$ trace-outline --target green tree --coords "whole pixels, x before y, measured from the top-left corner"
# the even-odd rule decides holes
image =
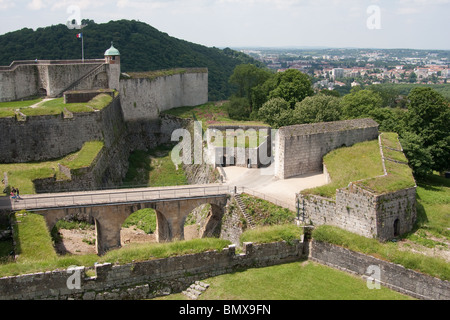
[[[429,148],[424,147],[424,142],[421,136],[411,132],[405,132],[400,139],[406,157],[407,157],[409,164],[413,171],[415,176],[419,178],[424,177],[432,173],[433,167],[434,166],[433,157]]]
[[[273,98],[268,101],[260,108],[258,113],[259,119],[265,122],[274,128],[279,128],[283,126],[288,126],[293,124],[293,111],[290,107],[288,102],[281,98]]]
[[[417,81],[417,76],[415,72],[411,72],[408,78],[408,82],[411,83],[416,83]]]
[[[441,172],[450,168],[450,126],[449,128],[450,111],[449,104],[443,96],[431,88],[425,87],[420,87],[412,90],[408,97],[409,102],[406,117],[406,131],[419,136],[422,148],[429,151],[433,161],[431,167],[434,170]]]
[[[230,83],[237,86],[237,96],[242,98],[245,97],[250,104],[250,113],[252,110],[252,89],[257,86],[262,84],[270,78],[272,74],[268,71],[260,68],[252,64],[242,64],[237,66],[236,66],[230,78]]]
[[[269,88],[271,88],[268,97],[269,99],[276,98],[281,98],[288,102],[291,108],[293,109],[296,103],[301,101],[307,97],[314,94],[310,78],[305,74],[295,69],[289,69],[281,73],[276,74],[274,78],[269,79]]]
[[[336,97],[319,94],[315,96],[306,98],[302,101],[297,103],[293,115],[296,123],[300,124],[307,123],[328,122],[341,120],[342,112],[341,110],[340,99]]]
[[[233,96],[230,100],[224,107],[226,110],[228,114],[231,119],[238,120],[242,121],[249,120],[250,112],[250,104],[247,98],[245,97],[241,97]]]
[[[352,90],[352,92],[341,99],[341,105],[344,118],[349,119],[368,117],[370,116],[370,112],[378,108],[382,107],[383,100],[379,94],[370,90]]]

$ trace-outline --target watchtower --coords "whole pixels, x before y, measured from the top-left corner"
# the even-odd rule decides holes
[[[120,52],[114,47],[113,42],[111,42],[111,46],[105,53],[105,63],[107,64],[108,68],[109,88],[112,89],[119,90],[119,82],[121,70],[120,67]]]

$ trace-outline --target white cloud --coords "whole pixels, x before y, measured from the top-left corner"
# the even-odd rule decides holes
[[[32,0],[27,6],[29,9],[34,10],[40,10],[46,7],[47,7],[47,1],[39,0]]]
[[[11,8],[15,6],[14,2],[11,0],[0,0],[0,10],[7,9]]]
[[[441,6],[450,4],[450,0],[398,0],[397,2],[398,6],[397,10],[397,14],[402,15],[407,15],[416,14],[421,12],[425,9],[432,10],[442,10]]]

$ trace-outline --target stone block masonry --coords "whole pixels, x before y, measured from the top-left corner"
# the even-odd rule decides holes
[[[142,78],[121,79],[120,84],[121,102],[124,114],[125,121],[130,122],[138,122],[144,120],[156,120],[162,111],[168,110],[173,108],[187,106],[197,106],[208,102],[208,72],[204,69],[199,69],[198,73],[195,69],[182,73],[158,77],[156,79]]]
[[[450,300],[450,283],[403,267],[399,265],[334,245],[317,241],[313,239],[310,243],[296,240],[291,245],[283,241],[265,244],[243,243],[243,254],[236,254],[234,245],[224,249],[220,252],[216,251],[118,265],[108,263],[95,265],[94,269],[82,267],[66,270],[59,270],[0,278],[0,300],[38,300],[42,299],[65,300],[69,299],[84,300],[111,300],[146,299],[181,292],[195,282],[241,269],[264,267],[304,260],[308,259],[321,264],[360,276],[366,279],[374,274],[369,274],[368,267],[373,266],[380,269],[380,284],[398,292],[420,299],[429,300]],[[87,276],[88,271],[95,271],[95,276]]]
[[[319,263],[323,264],[362,276],[368,277],[373,275],[366,272],[371,265],[380,268],[380,284],[394,290],[414,297],[419,299],[436,300],[450,300],[450,282],[436,278],[405,268],[402,266],[356,252],[334,245],[313,240],[311,244],[310,253],[310,259]]]
[[[298,261],[306,257],[303,253],[304,243],[297,240],[290,244],[283,242],[260,244],[244,243],[243,254],[236,254],[234,246],[230,246],[220,252],[214,251],[168,258],[152,260],[121,265],[104,264],[95,266],[95,277],[86,276],[86,268],[80,267],[69,274],[68,270],[63,270],[0,278],[0,300],[23,300],[46,299],[64,300],[68,299],[89,300],[105,300],[146,299],[167,294],[181,292],[187,288],[196,281],[250,267],[262,267]],[[79,285],[77,289],[77,278],[69,277],[79,275]]]
[[[84,63],[80,60],[68,60],[52,61],[48,60],[32,61],[14,61],[10,66],[4,67],[0,67],[0,102],[18,100],[26,98],[31,96],[44,94],[50,97],[55,97],[62,93],[62,91],[97,67],[104,65],[105,59],[94,59],[92,60],[85,60]],[[107,78],[101,80],[100,77],[94,77],[87,82],[79,84],[78,89],[84,89],[103,88],[108,86],[108,78],[109,67],[105,67],[105,72],[101,75]]]
[[[356,143],[366,141],[377,139],[378,135],[378,124],[371,119],[358,119],[353,120],[290,126],[280,128],[275,143],[275,173],[278,178],[284,179],[308,173],[312,173],[321,171],[323,167],[323,157],[332,150],[345,146],[349,147]]]
[[[33,116],[27,117],[26,121],[18,121],[14,118],[0,118],[0,158],[0,162],[5,163],[18,163],[36,161],[46,161],[61,158],[69,154],[80,150],[85,142],[97,140],[105,142],[105,147],[109,148],[120,138],[126,133],[126,125],[123,119],[119,96],[112,101],[111,105],[98,112],[80,113],[74,114],[73,118],[66,118],[62,115],[50,116]]]
[[[412,230],[414,226],[417,216],[416,209],[416,187],[407,188],[395,191],[378,194],[372,190],[368,190],[362,187],[356,182],[351,182],[347,187],[336,190],[336,195],[335,199],[325,198],[315,195],[311,195],[297,194],[296,199],[299,204],[306,221],[317,226],[326,224],[335,226],[369,238],[376,238],[381,241],[386,241]]]

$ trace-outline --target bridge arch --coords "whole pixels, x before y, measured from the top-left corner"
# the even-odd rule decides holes
[[[102,255],[111,249],[120,248],[122,244],[120,235],[123,223],[129,216],[140,209],[151,208],[156,211],[157,219],[157,225],[156,238],[158,242],[168,242],[176,240],[184,240],[184,226],[187,216],[196,208],[207,203],[211,205],[211,210],[208,216],[208,220],[202,233],[202,237],[208,235],[220,222],[229,197],[226,193],[212,194],[214,195],[193,196],[189,193],[188,197],[156,199],[145,201],[145,200],[126,203],[104,203],[58,208],[29,209],[45,217],[49,231],[53,228],[58,220],[81,212],[95,223],[96,237],[95,241],[97,254]],[[130,198],[136,194],[130,193]]]

